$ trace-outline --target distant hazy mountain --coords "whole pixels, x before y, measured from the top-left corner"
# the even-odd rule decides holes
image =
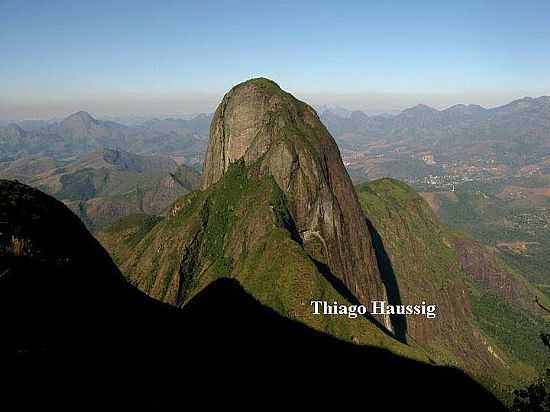
[[[142,124],[131,129],[132,133],[128,142],[128,150],[135,152],[150,152],[167,153],[182,152],[188,155],[189,160],[188,163],[193,163],[202,162],[202,156],[206,151],[208,133],[212,115],[202,114],[190,120],[168,118],[170,119],[155,119],[147,121]]]
[[[339,116],[333,112],[325,112],[320,115],[324,123],[335,136],[338,142],[345,147],[360,148],[367,144],[379,141],[383,142],[422,143],[433,145],[450,145],[454,146],[482,142],[496,142],[508,144],[530,144],[532,151],[542,148],[550,148],[550,96],[543,96],[538,98],[525,97],[505,105],[489,109],[476,105],[456,105],[440,111],[425,105],[420,105],[404,110],[394,117],[378,116],[368,116],[363,113],[357,114],[353,112],[350,118]]]
[[[212,119],[212,114],[201,114],[191,119],[172,118],[162,119],[164,120],[156,119],[148,120],[141,125],[141,127],[159,132],[170,133],[178,133],[182,134],[187,133],[196,135],[202,139],[207,140],[210,123]]]
[[[38,154],[48,156],[52,156],[56,153],[67,152],[67,147],[64,143],[62,137],[50,134],[47,129],[42,130],[40,133],[22,129],[19,125],[14,124],[10,124],[0,129],[0,161],[8,159],[15,159],[21,157]]]
[[[443,109],[443,113],[449,114],[466,115],[473,115],[478,114],[486,110],[486,109],[479,105],[472,105],[474,104],[466,105],[462,104],[458,104],[450,107],[444,110]]]
[[[502,153],[511,153],[526,157],[550,151],[550,96],[544,96],[537,98],[526,97],[499,107],[486,109],[478,105],[457,104],[444,110],[438,110],[422,104],[406,109],[394,116],[381,115],[369,116],[362,112],[323,106],[318,107],[321,119],[343,149],[361,150],[372,144],[422,146],[440,155],[448,156],[453,153],[463,153],[465,147],[478,144],[498,146],[496,150]],[[138,125],[127,126],[116,122],[99,120],[84,112],[78,112],[57,123],[23,122],[0,127],[0,160],[34,156],[44,156],[62,159],[106,147],[144,154],[178,154],[189,164],[196,165],[201,164],[206,150],[208,130],[212,118],[212,114],[202,114],[190,119],[176,118],[147,120]]]
[[[127,145],[126,141],[128,134],[128,128],[120,124],[113,122],[96,120],[91,115],[86,112],[81,111],[69,116],[61,122],[48,126],[47,130],[52,134],[60,136],[67,142],[77,148],[84,150],[88,148],[104,147],[119,148],[123,148]]]
[[[21,120],[23,121],[11,122],[7,122],[8,124],[11,123],[17,124],[19,126],[23,129],[27,131],[36,131],[42,129],[46,127],[50,124],[54,122],[46,120],[45,120]]]
[[[325,113],[330,114],[334,114],[340,117],[348,118],[351,116],[352,110],[351,110],[336,106],[322,105],[318,105],[320,106],[314,106],[315,110],[320,114]]]
[[[190,120],[176,119],[151,120],[136,126],[128,126],[115,122],[96,119],[86,112],[81,111],[71,115],[59,122],[50,123],[35,121],[9,124],[0,128],[0,159],[18,158],[30,156],[46,156],[60,159],[104,148],[119,149],[139,153],[171,153],[180,152],[188,157],[191,163],[200,161],[206,147],[205,139],[207,135],[211,116],[202,114]]]
[[[416,106],[403,110],[400,114],[401,117],[405,117],[413,119],[430,118],[434,117],[439,111],[427,105],[421,104],[417,104]]]

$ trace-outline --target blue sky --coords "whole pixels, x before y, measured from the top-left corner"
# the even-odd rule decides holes
[[[233,85],[250,77],[265,76],[273,79],[286,89],[309,101],[374,111],[393,111],[420,102],[440,106],[461,102],[493,105],[526,95],[536,96],[550,93],[550,5],[548,1],[317,1],[200,1],[24,1],[0,0],[0,118],[55,116],[82,108],[105,114],[197,112],[211,110],[221,95]]]

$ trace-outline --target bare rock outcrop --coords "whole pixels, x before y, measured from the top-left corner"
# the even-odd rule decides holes
[[[308,253],[342,282],[360,302],[367,304],[372,300],[386,300],[386,291],[377,265],[370,234],[350,179],[344,167],[337,145],[312,108],[284,91],[275,83],[266,79],[260,78],[247,81],[232,88],[224,97],[216,111],[210,128],[210,140],[203,174],[203,189],[207,189],[218,181],[228,169],[230,164],[242,159],[255,176],[272,176],[282,191],[286,194],[291,212],[301,239]]]

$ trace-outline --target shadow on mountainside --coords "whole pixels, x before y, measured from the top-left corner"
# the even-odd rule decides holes
[[[0,181],[0,222],[9,222],[2,227],[0,250],[0,312],[3,316],[0,353],[4,376],[10,379],[2,388],[0,403],[17,402],[18,411],[32,407],[79,410],[86,409],[107,410],[193,410],[197,401],[204,407],[220,403],[226,406],[288,407],[339,407],[360,402],[365,408],[441,410],[505,410],[493,396],[461,371],[417,362],[378,348],[359,346],[344,342],[283,317],[254,299],[234,280],[217,280],[179,309],[151,299],[126,282],[107,254],[76,217],[60,203],[49,197],[22,185],[13,185]],[[13,239],[18,239],[15,251]]]
[[[476,406],[484,410],[503,410],[497,400],[462,372],[449,368],[432,366],[404,358],[382,349],[352,345],[313,330],[300,323],[283,318],[251,297],[234,280],[217,280],[180,310],[143,298],[136,311],[126,311],[124,305],[96,308],[103,303],[98,299],[81,306],[69,305],[53,289],[70,294],[69,288],[50,285],[42,272],[37,285],[41,290],[28,296],[29,280],[34,284],[37,279],[26,279],[20,271],[45,269],[23,265],[14,269],[1,289],[24,301],[24,296],[38,298],[31,306],[10,308],[10,312],[17,322],[6,331],[13,352],[11,383],[20,394],[19,403],[39,401],[41,408],[47,405],[117,407],[127,410],[153,406],[163,409],[181,407],[189,397],[202,399],[205,405],[220,399],[229,403],[246,404],[259,396],[271,405],[286,405],[316,407],[342,404],[352,399],[373,407],[385,407],[392,411],[417,407],[426,410],[467,410]]]
[[[353,305],[361,305],[361,303],[351,292],[344,283],[344,282],[334,275],[331,271],[328,265],[310,256],[309,256],[324,279],[328,281],[335,290],[350,303]],[[358,315],[367,319],[371,322],[383,333],[393,338],[397,337],[389,331],[386,327],[382,325],[380,321],[373,316],[368,311],[363,315]]]
[[[387,253],[381,237],[378,232],[370,221],[366,219],[369,230],[375,251],[378,266],[381,273],[386,290],[387,293],[388,303],[392,305],[402,305],[402,302],[397,281],[390,258]],[[394,314],[390,316],[393,330],[397,339],[406,344],[407,327],[406,318],[405,315]]]

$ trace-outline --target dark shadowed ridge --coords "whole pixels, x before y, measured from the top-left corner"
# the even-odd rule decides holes
[[[221,402],[229,406],[250,406],[339,407],[351,401],[388,410],[417,409],[428,410],[504,410],[491,395],[462,373],[454,369],[432,366],[396,356],[387,351],[345,343],[280,316],[251,297],[233,280],[216,281],[190,301],[183,310],[149,299],[126,282],[109,257],[76,217],[60,202],[36,190],[15,182],[0,181],[0,311],[4,314],[0,352],[4,374],[10,378],[0,402],[17,401],[18,411],[33,406],[61,409],[180,410],[197,400],[204,406]]]

